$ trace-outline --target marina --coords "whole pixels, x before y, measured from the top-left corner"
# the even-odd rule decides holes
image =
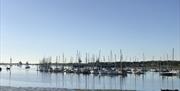
[[[96,58],[94,55],[90,56],[86,52],[84,57],[80,56],[80,54],[78,51],[75,58],[72,57],[67,60],[67,56],[66,58],[63,52],[62,56],[51,57],[45,57],[36,64],[32,64],[27,62],[23,63],[21,61],[18,63],[13,63],[13,58],[11,57],[9,63],[1,63],[0,68],[1,68],[0,73],[0,86],[18,87],[22,87],[27,88],[27,87],[40,88],[57,88],[61,89],[84,90],[88,90],[92,91],[97,90],[115,90],[122,91],[126,90],[145,91],[155,91],[159,90],[164,91],[180,91],[180,61],[174,59],[174,49],[173,47],[172,56],[172,60],[153,60],[149,61],[145,60],[144,52],[142,59],[144,61],[137,61],[135,57],[134,62],[127,61],[123,61],[123,55],[121,49],[118,57],[111,50],[109,57],[104,57],[106,56],[101,57],[101,51],[99,51],[99,54]]]
[[[180,10],[180,0],[0,0],[0,91],[180,91]]]
[[[160,74],[156,72],[148,72],[143,75],[127,74],[126,78],[120,75],[116,76],[103,75],[96,75],[92,74],[88,75],[81,74],[67,73],[48,73],[36,71],[36,66],[31,66],[31,69],[26,69],[13,66],[13,70],[9,71],[3,70],[0,74],[0,85],[2,86],[21,87],[40,87],[59,88],[78,89],[108,89],[127,90],[134,90],[141,91],[139,90],[152,91],[160,91],[160,89],[180,89],[180,76],[174,76],[168,77],[160,76]],[[5,67],[2,68],[5,69]]]
[[[179,91],[180,89],[180,76],[179,69],[174,70],[170,71],[164,71],[158,72],[153,68],[146,67],[146,71],[141,69],[144,67],[132,67],[132,65],[131,64],[128,68],[124,66],[123,67],[124,74],[118,73],[117,68],[114,68],[113,64],[119,64],[117,63],[112,63],[109,67],[105,66],[99,62],[99,67],[93,66],[92,62],[90,67],[89,65],[91,64],[86,64],[77,65],[77,63],[71,64],[73,63],[65,64],[58,64],[57,61],[46,67],[50,69],[39,70],[42,64],[35,65],[29,64],[27,66],[27,63],[23,65],[11,65],[11,69],[7,69],[8,65],[1,65],[0,80],[0,86],[21,87],[26,87],[39,88],[37,87],[46,88],[56,88],[73,89],[77,89],[92,90],[92,91],[100,89],[105,90],[112,89],[120,91],[123,90],[148,91]],[[142,62],[140,63],[147,64],[147,62],[146,62]],[[170,90],[165,90],[167,89],[172,89]],[[126,64],[124,63],[119,63],[122,64]],[[172,72],[173,74],[170,73]]]

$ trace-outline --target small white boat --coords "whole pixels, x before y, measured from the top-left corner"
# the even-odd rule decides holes
[[[103,67],[100,71],[99,69],[99,74],[102,75],[107,75],[108,74],[108,70],[104,68]]]
[[[172,71],[165,72],[161,72],[160,75],[165,76],[177,76],[178,75],[178,71],[174,70],[170,70]]]
[[[135,69],[134,68],[133,73],[139,75],[143,74],[145,73],[141,70],[143,69]]]

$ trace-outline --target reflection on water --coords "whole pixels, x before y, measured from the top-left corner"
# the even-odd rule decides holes
[[[6,71],[4,66],[3,69],[0,73],[0,86],[6,86],[25,87],[50,87],[63,88],[82,89],[118,89],[139,90],[143,90],[156,91],[161,89],[162,88],[172,88],[179,89],[180,91],[180,78],[178,77],[165,77],[159,76],[159,73],[152,72],[148,72],[144,75],[140,75],[128,74],[128,76],[127,77],[117,76],[106,76],[92,75],[72,74],[60,73],[56,74],[54,73],[52,74],[48,73],[44,73],[36,71],[37,66],[32,67],[28,70],[25,70],[24,67],[20,68],[15,66],[14,65],[11,71]]]

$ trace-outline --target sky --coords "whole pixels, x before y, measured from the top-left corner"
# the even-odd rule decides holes
[[[24,62],[28,61],[34,63],[38,63],[43,57],[47,57],[51,56],[55,59],[55,56],[62,56],[62,52],[68,58],[72,56],[75,57],[78,49],[81,53],[81,55],[83,58],[86,52],[91,54],[98,55],[99,50],[101,50],[101,56],[109,56],[112,49],[114,55],[115,54],[119,55],[119,50],[121,49],[123,53],[123,57],[126,61],[131,58],[139,58],[139,61],[142,57],[143,52],[144,53],[146,60],[159,59],[166,59],[166,55],[168,55],[170,60],[172,57],[172,48],[176,49],[175,50],[175,59],[180,61],[180,0],[0,0],[0,58],[0,62],[9,62],[10,57],[12,57],[14,63],[20,61]]]

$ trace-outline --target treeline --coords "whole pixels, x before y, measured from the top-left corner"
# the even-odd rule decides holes
[[[89,67],[87,66],[91,67],[93,66],[100,67],[122,67],[120,66],[125,67],[152,67],[150,68],[156,67],[154,68],[161,67],[170,67],[168,68],[173,67],[180,68],[180,61],[173,61],[169,60],[167,61],[149,61],[133,62],[96,62],[92,63],[94,62],[84,63],[51,63],[51,65],[62,65],[66,66],[81,67],[86,67],[84,66]]]
[[[61,65],[66,66],[81,67],[86,67],[84,66],[89,67],[87,66],[91,67],[93,66],[100,67],[122,67],[120,66],[125,67],[152,67],[150,68],[155,67],[169,67],[169,68],[171,67],[180,68],[180,61],[174,61],[170,60],[166,61],[159,61],[155,60],[157,61],[148,61],[132,62],[97,62],[81,63],[55,63],[57,62],[53,63],[55,62],[51,63],[50,61],[47,63],[53,66],[54,65],[63,66]],[[9,65],[9,63],[0,63],[0,65]],[[30,63],[29,63],[29,65],[39,65],[43,63],[34,64]],[[17,65],[20,63],[13,63],[10,65]]]

